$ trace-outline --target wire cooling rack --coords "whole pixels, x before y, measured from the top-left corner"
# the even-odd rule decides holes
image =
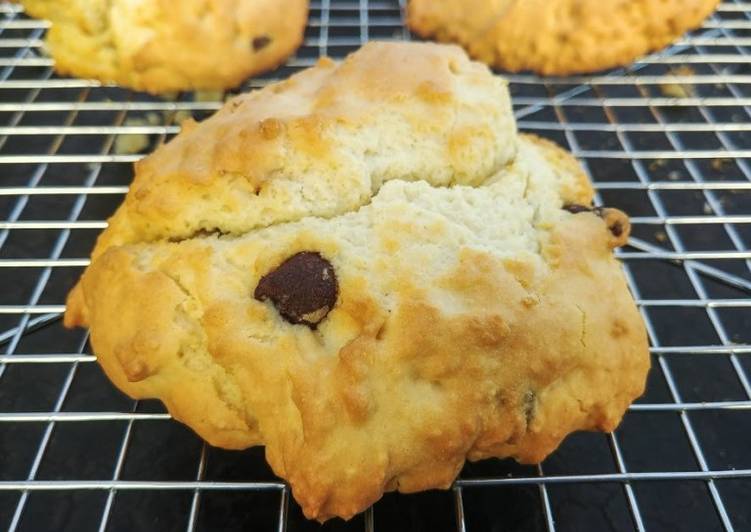
[[[634,233],[629,246],[619,252],[649,332],[653,362],[647,393],[629,411],[615,434],[576,433],[538,468],[495,459],[467,465],[452,490],[410,495],[388,494],[370,510],[347,523],[335,520],[323,527],[330,530],[671,530],[751,530],[751,230],[751,3],[726,1],[705,26],[662,53],[647,58],[626,69],[589,77],[542,79],[529,75],[509,75],[519,127],[559,141],[581,159],[595,182],[600,203],[620,207],[633,215]],[[26,18],[16,5],[0,3],[0,378],[0,528],[15,531],[64,530],[318,530],[320,525],[306,521],[286,488],[266,467],[261,449],[235,453],[211,448],[169,417],[158,402],[128,400],[107,383],[89,352],[85,332],[63,330],[60,319],[65,294],[80,273],[97,234],[128,188],[131,163],[174,135],[186,114],[201,119],[220,107],[221,94],[181,94],[169,101],[81,80],[56,78],[41,45],[47,23]],[[313,4],[304,47],[283,68],[250,82],[246,88],[263,85],[313,63],[322,53],[341,58],[369,39],[408,39],[398,0],[349,1],[317,0]]]

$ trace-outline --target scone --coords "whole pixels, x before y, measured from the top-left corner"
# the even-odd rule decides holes
[[[505,83],[457,47],[427,43],[369,43],[339,65],[327,59],[281,83],[236,98],[202,124],[191,123],[176,138],[136,165],[134,184],[93,251],[92,262],[69,298],[65,324],[90,327],[94,351],[111,380],[132,398],[161,398],[171,413],[213,445],[236,449],[262,444],[275,473],[286,479],[308,518],[352,517],[391,490],[407,492],[450,486],[467,458],[513,457],[524,463],[541,462],[572,430],[613,430],[631,401],[643,392],[649,361],[645,330],[612,250],[629,236],[629,220],[620,210],[591,208],[593,189],[573,157],[545,140],[517,134]]]
[[[420,36],[463,45],[473,57],[495,67],[514,72],[530,70],[545,75],[566,75],[592,72],[629,64],[639,57],[662,48],[673,42],[686,31],[698,27],[721,0],[410,0],[408,8],[408,26]]]
[[[235,87],[249,76],[276,67],[295,51],[302,41],[308,10],[308,0],[157,0],[21,0],[29,15],[52,20],[52,26],[48,33],[47,44],[59,73],[95,79],[153,93],[196,89],[209,90]]]

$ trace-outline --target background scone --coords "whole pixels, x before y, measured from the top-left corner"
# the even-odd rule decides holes
[[[46,40],[59,73],[95,79],[153,93],[199,89],[222,89],[235,87],[249,76],[275,67],[283,62],[301,44],[308,13],[308,0],[150,0],[21,0],[29,15],[53,21]]]
[[[514,72],[528,70],[547,75],[566,75],[591,72],[629,64],[639,57],[670,44],[686,31],[698,27],[715,8],[721,0],[410,0],[408,8],[408,24],[413,31],[423,37],[462,44],[472,56],[492,66]]]
[[[524,462],[542,461],[571,430],[613,430],[631,401],[643,392],[649,361],[645,330],[611,249],[627,241],[628,217],[614,209],[591,210],[592,188],[574,159],[547,141],[517,134],[505,83],[456,47],[424,43],[370,43],[339,65],[326,60],[280,84],[235,98],[205,123],[193,125],[140,164],[128,196],[97,244],[91,263],[67,302],[66,325],[89,325],[94,352],[113,383],[133,397],[162,399],[174,417],[188,424],[212,444],[231,448],[265,445],[268,462],[289,484],[308,518],[352,517],[390,490],[406,492],[449,486],[466,460],[510,456]]]

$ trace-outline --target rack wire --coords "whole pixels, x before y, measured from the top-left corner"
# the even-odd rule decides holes
[[[527,74],[508,75],[520,128],[551,138],[566,146],[583,162],[596,187],[599,202],[620,207],[633,215],[634,233],[627,248],[618,252],[650,335],[653,368],[645,396],[632,406],[615,434],[576,434],[539,467],[494,460],[467,465],[451,490],[414,495],[391,494],[349,523],[333,521],[323,528],[350,530],[751,530],[751,297],[751,3],[726,0],[704,26],[659,54],[642,59],[630,67],[593,76],[543,79]],[[236,453],[210,448],[174,421],[156,401],[132,401],[115,392],[97,368],[83,331],[65,331],[59,323],[65,294],[84,266],[95,237],[128,188],[131,164],[178,132],[180,116],[205,117],[222,105],[220,96],[183,94],[167,101],[86,80],[57,78],[41,46],[47,22],[28,19],[15,4],[0,3],[0,273],[4,281],[0,305],[0,530],[316,530],[318,525],[305,521],[284,484],[269,471],[259,450]],[[410,39],[403,22],[404,0],[314,0],[303,48],[280,70],[250,81],[243,89],[256,88],[310,65],[322,54],[340,58],[369,39]]]

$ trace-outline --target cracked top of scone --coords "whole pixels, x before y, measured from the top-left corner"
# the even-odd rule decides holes
[[[409,46],[371,43],[341,64],[323,58],[317,66],[264,89],[235,97],[213,116],[199,125],[185,122],[179,136],[136,165],[136,175],[128,195],[98,243],[94,258],[110,245],[166,239],[185,239],[200,231],[240,234],[259,228],[312,216],[331,218],[366,205],[386,181],[425,181],[435,186],[479,185],[511,162],[516,154],[516,132],[505,81],[490,75],[484,66],[469,61],[459,47],[441,47],[428,44]]]
[[[189,128],[138,166],[133,188],[98,243],[90,264],[68,301],[66,324],[89,324],[95,354],[112,381],[132,397],[160,397],[175,418],[188,424],[213,445],[236,448],[265,444],[267,459],[311,518],[351,517],[392,489],[408,492],[450,485],[466,459],[508,455],[525,462],[540,461],[575,429],[613,430],[630,402],[642,392],[649,362],[645,331],[612,250],[628,239],[628,218],[617,209],[592,208],[593,190],[575,159],[552,143],[516,133],[505,83],[468,59],[459,48],[425,43],[370,43],[339,65],[327,60],[289,80],[229,102],[215,117]]]
[[[154,93],[200,89],[225,89],[237,86],[249,76],[275,67],[284,61],[301,44],[308,13],[308,0],[21,0],[29,15],[52,20],[52,26],[47,35],[47,45],[55,61],[55,67],[60,73],[96,79]]]

